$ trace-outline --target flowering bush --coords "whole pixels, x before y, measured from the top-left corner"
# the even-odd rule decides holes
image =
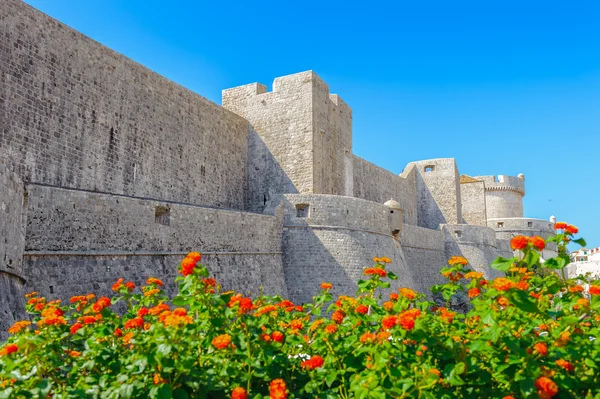
[[[383,299],[380,293],[396,276],[386,270],[387,258],[376,258],[374,267],[365,269],[365,279],[358,282],[358,295],[332,298],[332,285],[325,282],[311,304],[298,306],[277,296],[262,296],[253,299],[234,292],[223,292],[200,263],[199,253],[191,253],[181,262],[178,295],[170,299],[162,292],[162,281],[151,278],[142,288],[119,279],[113,287],[115,297],[75,296],[67,305],[29,294],[27,308],[33,320],[17,322],[10,330],[11,339],[0,347],[0,397],[203,398],[476,398],[600,398],[600,340],[600,286],[581,279],[567,280],[562,272],[568,261],[564,248],[577,231],[557,224],[557,235],[549,239],[559,245],[559,257],[540,263],[540,253],[546,242],[538,237],[514,237],[511,243],[520,256],[495,261],[492,266],[506,272],[506,276],[488,282],[481,273],[469,270],[466,259],[454,256],[442,273],[449,282],[432,288],[448,301],[459,292],[471,299],[468,312],[459,313],[428,301],[425,296],[405,287]],[[127,311],[120,315],[113,310],[118,302],[126,304]],[[555,270],[559,273],[535,274],[533,269]]]

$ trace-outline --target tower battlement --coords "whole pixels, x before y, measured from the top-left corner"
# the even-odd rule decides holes
[[[474,178],[485,182],[485,191],[511,191],[519,193],[523,196],[525,195],[525,186],[524,175],[520,174],[522,175],[516,176],[496,175],[488,176],[477,176]]]

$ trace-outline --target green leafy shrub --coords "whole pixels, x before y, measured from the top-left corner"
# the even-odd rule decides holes
[[[10,340],[0,348],[0,397],[79,398],[264,398],[509,398],[513,397],[600,398],[600,340],[600,287],[583,279],[567,280],[562,272],[568,263],[565,247],[575,231],[559,224],[557,234],[548,240],[558,243],[559,256],[540,264],[540,252],[546,244],[540,237],[514,237],[511,244],[520,256],[495,261],[493,266],[506,272],[506,276],[487,282],[481,273],[468,270],[465,258],[453,257],[442,273],[449,282],[432,288],[448,301],[459,292],[471,299],[468,312],[462,314],[434,304],[423,295],[405,287],[383,299],[380,293],[396,277],[385,269],[388,258],[375,258],[375,266],[365,269],[356,297],[331,297],[332,284],[324,283],[312,303],[301,307],[276,296],[262,296],[252,299],[233,292],[222,292],[200,262],[201,254],[191,253],[181,262],[178,296],[167,298],[158,279],[148,279],[147,285],[139,288],[120,280],[112,287],[116,294],[112,299],[90,295],[73,297],[68,306],[29,294],[27,307],[33,322],[23,321],[12,326]],[[128,307],[122,316],[113,311],[118,302]],[[545,269],[559,271],[555,273],[533,273]]]

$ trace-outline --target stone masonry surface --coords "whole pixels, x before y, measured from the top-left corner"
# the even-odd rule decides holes
[[[472,181],[474,182],[462,183],[460,184],[461,191],[462,215],[464,223],[473,225],[486,226],[487,224],[486,196],[485,187],[485,183],[482,181]]]
[[[123,275],[139,284],[151,276],[173,280],[179,263],[188,251],[195,250],[210,254],[204,261],[213,275],[218,277],[224,288],[257,293],[262,286],[269,293],[286,294],[281,263],[281,239],[282,213],[274,216],[188,205],[180,205],[105,194],[97,194],[68,189],[28,185],[29,200],[25,261],[30,279],[29,288],[51,296],[59,295],[64,299],[74,293],[96,292],[109,293],[111,284]],[[157,218],[157,212],[166,212]]]
[[[399,276],[390,289],[406,286],[428,294],[431,285],[445,281],[439,273],[450,256],[461,255],[489,278],[498,274],[487,266],[496,256],[510,256],[509,239],[516,234],[551,236],[551,222],[523,217],[524,176],[461,176],[453,157],[410,162],[399,176],[352,154],[352,110],[313,70],[276,78],[269,93],[265,84],[255,83],[224,90],[220,107],[75,31],[18,0],[0,1],[0,339],[5,339],[8,326],[24,316],[23,289],[39,291],[42,295],[65,300],[80,293],[110,294],[112,283],[122,277],[141,285],[150,276],[163,278],[171,294],[178,264],[189,250],[201,251],[204,263],[224,288],[255,295],[261,288],[268,294],[279,294],[299,303],[310,302],[323,280],[333,283],[333,294],[352,294],[374,256],[388,256],[393,262],[388,268]],[[551,245],[542,257],[555,255]]]
[[[0,155],[24,181],[143,197],[243,209],[246,196],[248,124],[245,120],[82,35],[17,0],[2,0],[0,10]]]
[[[403,213],[403,221],[408,224],[417,225],[416,170],[415,165],[409,165],[401,175],[396,175],[386,170],[367,161],[355,156],[353,165],[354,183],[354,196],[371,201],[382,203],[390,199],[394,199],[401,205]]]
[[[22,259],[25,242],[24,221],[25,215],[23,211],[24,192],[22,183],[16,174],[10,172],[2,162],[0,162],[0,340],[6,338],[6,331],[14,322],[24,317],[24,280]]]

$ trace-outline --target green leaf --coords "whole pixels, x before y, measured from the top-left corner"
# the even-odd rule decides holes
[[[325,381],[328,387],[331,387],[334,382],[336,381],[338,374],[336,371],[333,370],[325,377]]]
[[[566,255],[558,255],[560,256],[546,260],[543,265],[546,268],[555,270],[564,268],[570,261],[569,257]]]
[[[497,270],[505,271],[505,272],[509,270],[517,260],[515,257],[511,258],[507,258],[499,257],[491,263],[491,267]]]
[[[523,311],[530,313],[540,313],[540,311],[536,304],[529,295],[527,291],[518,290],[511,292],[511,297],[512,301],[511,302],[518,308]]]
[[[397,280],[398,278],[398,276],[391,272],[388,272],[387,277],[392,280]]]
[[[582,247],[585,247],[587,245],[585,240],[582,238],[578,238],[580,239],[573,240],[571,241],[578,244]]]
[[[529,250],[523,260],[527,265],[527,266],[531,268],[534,265],[538,263],[540,258],[540,254],[537,251]]]
[[[172,388],[170,384],[164,384],[159,387],[159,388],[157,392],[157,398],[160,399],[170,399],[173,397],[173,393]]]

